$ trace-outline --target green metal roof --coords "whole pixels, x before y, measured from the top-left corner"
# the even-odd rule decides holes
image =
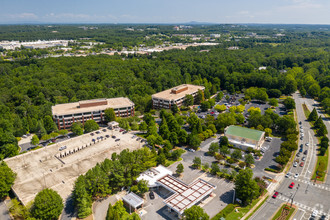
[[[243,138],[250,139],[254,140],[259,141],[264,132],[262,131],[247,128],[243,127],[237,126],[230,125],[232,126],[227,127],[225,134],[242,137]]]

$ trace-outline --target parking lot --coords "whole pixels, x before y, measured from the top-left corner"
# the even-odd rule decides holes
[[[8,165],[17,175],[16,181],[12,188],[18,197],[25,205],[35,197],[38,192],[45,188],[51,188],[58,192],[64,200],[71,194],[73,188],[74,182],[79,175],[83,174],[100,162],[107,158],[111,158],[112,152],[120,153],[123,149],[135,150],[140,148],[145,144],[135,139],[131,133],[124,134],[118,130],[111,130],[106,129],[98,131],[100,133],[93,136],[89,133],[73,138],[33,151],[28,152],[5,160]],[[113,139],[111,136],[117,136]]]
[[[277,168],[277,164],[275,161],[275,159],[278,154],[280,150],[280,146],[282,142],[283,141],[279,138],[274,138],[274,136],[270,142],[266,141],[263,143],[262,148],[264,148],[266,149],[264,154],[262,158],[260,160],[256,160],[255,163],[255,167],[253,170],[254,176],[259,176],[261,177],[267,174],[264,170],[266,168],[270,168],[275,169]]]
[[[217,187],[213,192],[211,197],[207,198],[199,204],[211,218],[215,215],[227,205],[233,201],[233,192],[234,184],[222,178],[219,178],[209,174],[207,174],[200,170],[191,168],[191,164],[183,161],[174,163],[167,168],[174,172],[178,163],[182,163],[184,167],[184,171],[183,176],[179,179],[188,184],[194,181],[195,179],[200,178],[209,182]],[[148,220],[151,219],[157,220],[160,219],[178,219],[177,215],[173,212],[169,213],[163,201],[163,200],[167,198],[173,194],[167,190],[163,188],[159,188],[158,190],[155,190],[155,198],[151,200],[147,192],[146,201],[144,207],[142,211],[142,219]]]

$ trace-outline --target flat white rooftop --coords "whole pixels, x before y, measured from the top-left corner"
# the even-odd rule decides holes
[[[200,86],[188,84],[185,84],[178,86],[152,95],[152,98],[155,99],[155,98],[157,99],[168,100],[168,101],[180,99],[185,97],[185,95],[194,93],[198,91],[199,90],[204,90],[205,88],[204,86]],[[183,91],[176,93],[173,92],[173,90],[184,88],[185,87],[187,87],[187,89]]]
[[[156,187],[157,185],[157,181],[165,176],[170,175],[172,175],[172,171],[171,171],[163,166],[161,165],[158,166],[154,168],[150,168],[150,169],[146,171],[141,174],[140,175],[137,179],[137,181],[143,180],[147,180],[148,182],[148,187]]]
[[[108,108],[118,109],[119,108],[133,107],[134,103],[129,99],[124,97],[117,97],[119,98],[102,99],[86,100],[78,102],[70,103],[60,104],[53,106],[52,107],[52,111],[53,115],[67,115],[80,113],[97,111],[104,110]],[[103,102],[102,101],[107,103],[94,106],[80,108],[81,103],[82,104],[86,105],[95,103],[99,102]]]

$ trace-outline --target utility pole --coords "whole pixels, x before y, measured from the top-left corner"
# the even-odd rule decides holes
[[[293,200],[294,198],[300,186],[300,185],[299,183],[294,194],[291,199],[291,206],[292,208]]]

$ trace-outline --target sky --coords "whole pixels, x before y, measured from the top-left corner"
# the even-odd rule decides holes
[[[330,0],[51,0],[0,0],[0,9],[1,7],[0,20],[0,24],[27,23],[184,23],[194,21],[200,22],[221,23],[262,23],[285,24],[330,24]]]

